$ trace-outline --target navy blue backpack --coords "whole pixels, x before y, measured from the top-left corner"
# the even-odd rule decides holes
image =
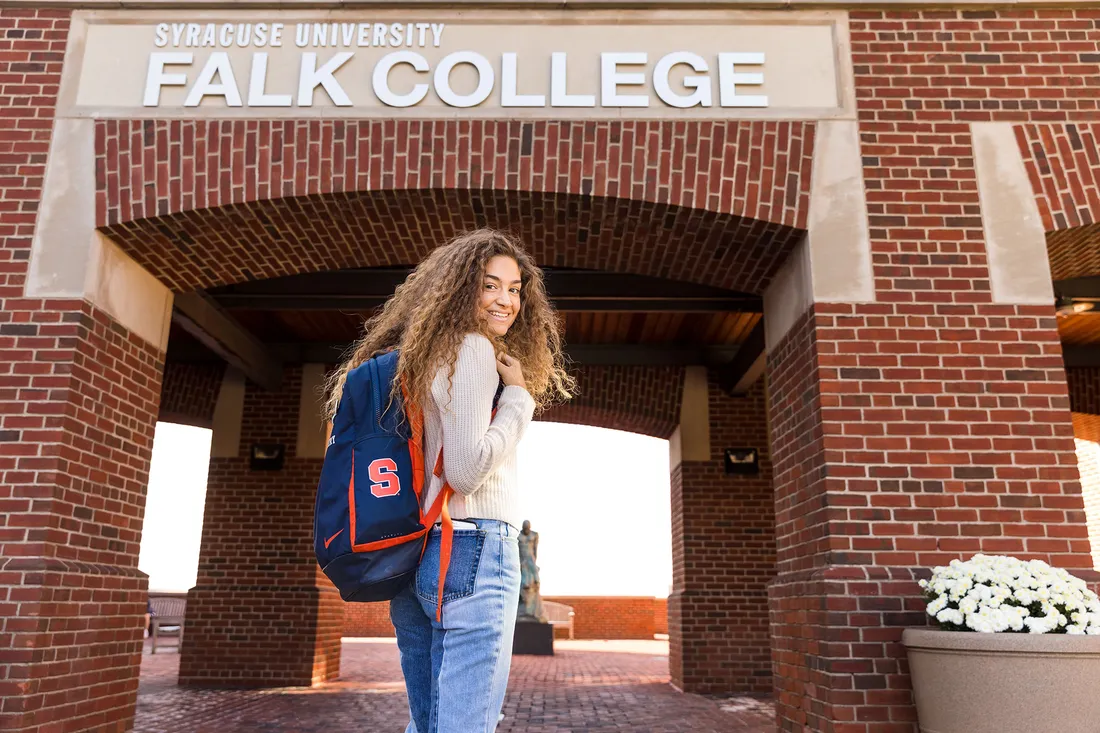
[[[449,562],[453,531],[447,504],[454,491],[447,482],[428,512],[420,508],[424,487],[423,414],[402,395],[390,401],[390,387],[396,375],[398,352],[394,350],[368,360],[349,371],[333,422],[316,495],[314,534],[315,554],[319,565],[346,601],[367,602],[390,600],[413,579],[425,547],[428,531],[438,519],[442,521],[442,539],[438,589],[443,590]],[[437,476],[443,473],[442,450],[433,469]],[[441,619],[442,592],[437,599],[437,619]]]

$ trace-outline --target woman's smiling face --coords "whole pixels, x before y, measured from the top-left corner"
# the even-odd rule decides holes
[[[491,331],[498,336],[504,336],[516,319],[521,306],[521,273],[517,262],[513,258],[503,255],[497,255],[490,259],[485,268],[478,306],[479,317],[486,321]]]

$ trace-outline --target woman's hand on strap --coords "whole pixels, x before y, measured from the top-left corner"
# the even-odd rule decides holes
[[[526,389],[526,384],[524,379],[520,362],[516,359],[506,354],[497,356],[496,364],[497,370],[506,386],[518,386]]]

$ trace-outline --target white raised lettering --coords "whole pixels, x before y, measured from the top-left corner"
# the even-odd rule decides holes
[[[361,47],[370,46],[369,39],[371,28],[371,24],[367,23],[358,23],[358,32],[357,45]]]
[[[517,54],[513,52],[507,52],[502,55],[502,74],[501,107],[546,107],[546,95],[520,95],[517,90],[518,82],[518,67]]]
[[[352,23],[341,23],[340,28],[342,44],[345,47],[352,46],[356,31],[356,25]]]
[[[567,89],[567,54],[563,52],[553,52],[551,56],[551,107],[595,107],[596,100],[594,95],[569,95]]]
[[[191,47],[197,46],[199,43],[199,35],[201,31],[201,27],[197,24],[191,22],[187,27],[186,46]]]
[[[403,26],[399,23],[394,23],[390,25],[390,33],[389,38],[391,47],[397,47],[402,45],[402,38]]]
[[[433,37],[433,47],[439,47],[441,43],[441,37],[446,24],[438,23],[431,23],[431,29]]]
[[[289,107],[292,103],[292,98],[290,94],[267,94],[265,90],[268,64],[268,52],[258,52],[253,54],[249,86],[248,103],[249,107]]]
[[[211,54],[184,101],[184,107],[197,107],[205,96],[224,96],[227,107],[242,107],[242,101],[228,53],[219,51]],[[220,78],[218,83],[212,82],[216,74]]]
[[[352,106],[350,99],[334,77],[334,72],[354,56],[354,52],[341,52],[336,54],[321,67],[317,69],[317,53],[307,52],[302,54],[299,80],[298,97],[298,106],[305,107],[311,107],[313,103],[314,90],[319,85],[323,87],[332,101],[337,106]]]
[[[428,84],[424,83],[416,84],[409,93],[402,95],[397,94],[390,89],[388,79],[391,69],[395,66],[403,63],[411,65],[417,72],[427,72],[430,68],[426,59],[420,54],[409,51],[401,51],[385,54],[374,68],[372,78],[372,84],[375,94],[382,103],[394,107],[407,107],[415,105],[424,99],[428,91]]]
[[[222,47],[228,47],[232,45],[233,41],[233,24],[223,24],[220,30],[219,37],[219,42]]]
[[[428,23],[417,23],[416,26],[418,33],[418,44],[422,49],[426,44],[426,33],[430,27]]]
[[[216,46],[216,27],[214,23],[209,23],[204,26],[201,44],[202,47],[212,47]]]
[[[165,47],[168,44],[169,24],[165,23],[161,23],[156,26],[155,46],[161,48]]]
[[[248,47],[251,43],[253,32],[253,27],[251,23],[244,23],[238,25],[236,33],[236,45],[241,48]]]
[[[282,42],[281,36],[284,28],[284,23],[273,23],[272,25],[270,46],[275,47],[282,47]]]
[[[310,24],[301,23],[296,26],[295,39],[295,45],[298,47],[305,47],[309,42],[309,38]]]
[[[686,108],[694,106],[712,107],[712,86],[709,76],[686,76],[683,81],[684,86],[695,91],[689,95],[678,94],[672,90],[669,80],[670,71],[677,64],[689,65],[696,73],[705,73],[709,70],[705,60],[696,54],[688,52],[674,52],[661,57],[654,68],[653,84],[658,97],[668,105],[679,108]]]
[[[168,65],[190,65],[193,61],[193,54],[189,52],[155,52],[150,54],[143,103],[147,107],[155,107],[159,105],[161,87],[165,85],[183,85],[187,83],[186,74],[180,73],[166,74],[163,68]]]
[[[761,53],[719,53],[718,57],[720,100],[721,107],[768,107],[768,99],[767,95],[741,95],[737,93],[737,85],[763,85],[763,73],[740,73],[736,71],[736,65],[740,64],[749,65],[763,65],[765,61],[765,55]]]
[[[372,46],[379,47],[386,47],[386,39],[387,25],[380,23],[375,23],[373,29],[373,35]]]
[[[647,54],[643,52],[603,52],[601,56],[601,105],[605,107],[649,107],[649,95],[645,94],[638,95],[618,94],[618,85],[644,85],[646,81],[644,73],[625,73],[618,70],[618,65],[643,65],[647,63]]]
[[[267,44],[268,32],[268,27],[266,23],[257,23],[255,28],[254,41],[254,45],[261,48]]]
[[[495,79],[493,68],[484,56],[472,51],[458,51],[447,55],[440,62],[435,71],[434,78],[435,91],[442,101],[450,106],[463,108],[476,106],[487,99],[492,90]],[[457,64],[471,64],[478,72],[478,85],[473,93],[466,95],[458,95],[450,86],[450,73]]]
[[[175,47],[179,47],[183,40],[183,35],[188,25],[184,23],[174,23],[172,26],[172,45]]]

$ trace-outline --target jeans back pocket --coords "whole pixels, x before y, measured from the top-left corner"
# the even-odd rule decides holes
[[[467,597],[473,594],[486,534],[480,530],[454,530],[449,565],[443,595],[443,602]],[[437,598],[441,540],[441,533],[433,528],[429,534],[427,545],[422,559],[416,573],[416,593],[423,599],[434,602]]]

